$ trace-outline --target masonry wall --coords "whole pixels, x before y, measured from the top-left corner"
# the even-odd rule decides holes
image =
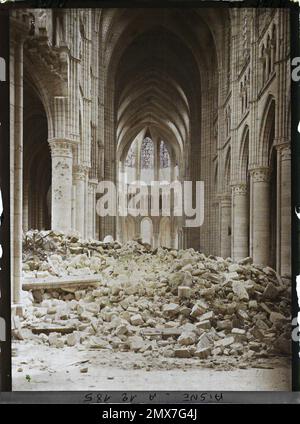
[[[289,13],[283,9],[252,9],[146,10],[102,9],[26,10],[11,11],[11,199],[14,302],[20,302],[22,231],[32,227],[44,229],[49,221],[52,229],[66,232],[76,230],[85,238],[103,238],[107,235],[117,236],[117,219],[113,217],[99,218],[95,211],[98,182],[104,180],[116,181],[123,152],[141,131],[150,130],[172,146],[179,169],[179,180],[203,180],[205,185],[205,214],[203,227],[191,230],[184,229],[184,221],[178,220],[177,235],[172,227],[172,241],[176,238],[181,247],[193,247],[206,253],[225,257],[232,256],[236,261],[250,254],[257,263],[274,266],[280,274],[290,274],[290,150]],[[23,151],[34,152],[41,169],[35,172],[35,162],[23,158]],[[34,108],[24,101],[24,93],[36,99]],[[28,186],[33,184],[37,187],[35,198]],[[51,168],[51,180],[42,169]],[[140,226],[136,223],[135,234],[139,234]],[[47,137],[42,133],[47,122]],[[156,245],[160,238],[156,233]]]

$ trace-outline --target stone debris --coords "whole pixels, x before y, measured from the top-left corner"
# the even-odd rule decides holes
[[[14,321],[13,330],[16,339],[39,344],[43,343],[57,349],[72,347],[87,349],[139,352],[145,356],[171,358],[192,358],[216,363],[220,358],[229,356],[250,365],[256,358],[289,355],[290,307],[290,282],[286,279],[281,279],[272,268],[255,265],[250,257],[235,263],[230,259],[204,255],[193,250],[152,249],[138,240],[122,245],[109,237],[103,242],[92,240],[82,240],[75,234],[66,235],[52,231],[31,231],[24,235],[23,281],[45,279],[85,276],[95,274],[99,276],[98,282],[88,287],[79,284],[42,289],[36,288],[28,292],[24,317]]]

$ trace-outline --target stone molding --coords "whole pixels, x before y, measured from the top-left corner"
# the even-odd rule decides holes
[[[240,183],[242,184],[237,184],[233,186],[232,187],[232,194],[235,195],[247,195],[248,191],[248,187],[247,184]]]
[[[70,140],[62,139],[50,139],[52,140],[48,140],[48,141],[50,148],[52,157],[56,157],[56,156],[72,158],[73,155],[72,151],[72,147],[74,143]]]
[[[270,180],[270,172],[269,168],[255,168],[250,171],[250,174],[253,182],[269,182]]]
[[[81,165],[76,165],[78,166],[73,167],[73,175],[75,180],[80,181],[85,181],[88,174],[89,168],[85,166]]]

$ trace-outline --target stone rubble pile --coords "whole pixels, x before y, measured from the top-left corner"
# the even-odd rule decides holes
[[[32,304],[27,307],[23,320],[15,335],[18,339],[31,339],[37,343],[44,343],[57,348],[69,346],[91,349],[109,349],[115,351],[130,351],[142,353],[145,357],[186,358],[199,358],[203,360],[228,356],[240,358],[250,363],[258,358],[267,358],[280,355],[289,355],[290,341],[290,281],[282,279],[272,268],[254,265],[250,257],[235,263],[229,258],[207,256],[192,249],[184,250],[174,250],[159,248],[154,250],[138,241],[127,242],[123,246],[116,242],[105,243],[92,240],[82,241],[77,235],[65,235],[60,233],[31,231],[24,236],[23,277],[32,279],[67,276],[100,275],[96,287],[62,287],[58,289],[37,289],[30,292]]]

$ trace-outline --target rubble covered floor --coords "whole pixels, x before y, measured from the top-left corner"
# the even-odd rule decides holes
[[[178,251],[160,248],[155,250],[137,241],[129,242],[122,246],[116,242],[82,241],[75,235],[65,235],[60,233],[30,231],[25,236],[23,262],[24,282],[54,281],[76,279],[76,284],[51,288],[39,288],[23,292],[25,308],[23,318],[13,318],[14,354],[13,362],[14,376],[14,390],[77,390],[81,389],[160,390],[220,390],[289,390],[290,344],[290,280],[281,278],[272,268],[253,265],[250,257],[235,264],[231,259],[207,256],[192,249]],[[89,286],[80,284],[80,276],[84,279],[94,276],[97,281]]]

